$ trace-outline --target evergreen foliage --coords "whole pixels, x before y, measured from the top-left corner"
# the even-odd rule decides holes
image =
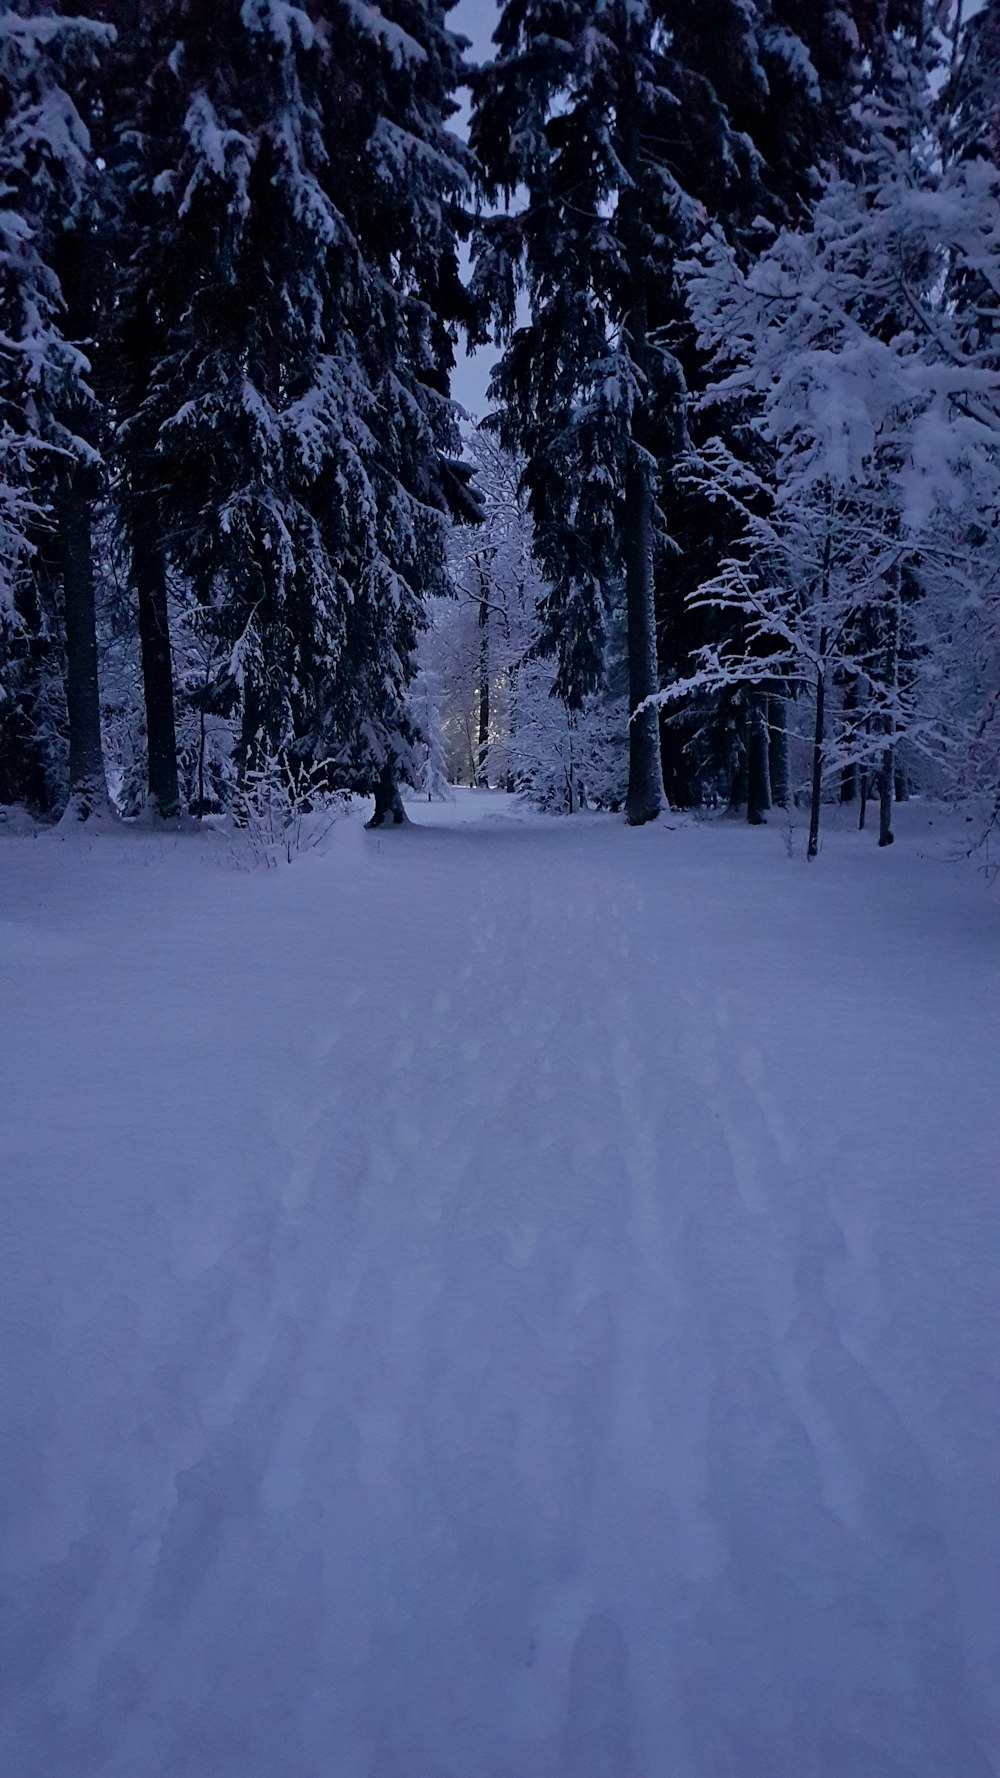
[[[129,486],[140,501],[156,501],[166,545],[223,646],[214,698],[241,711],[240,760],[289,750],[306,759],[337,753],[358,782],[367,780],[400,738],[402,697],[419,619],[420,579],[441,572],[444,495],[440,453],[451,437],[445,397],[449,341],[422,294],[443,284],[454,239],[427,226],[427,212],[458,189],[463,173],[434,135],[434,106],[445,111],[451,73],[426,74],[423,44],[357,23],[351,9],[235,5],[164,8],[142,131],[142,160],[130,183],[150,221],[140,229],[131,271],[137,335],[147,335],[152,291],[159,350],[121,435]]]
[[[942,107],[942,122],[947,147],[952,158],[987,158],[1000,163],[1000,6],[996,0],[984,0],[983,4],[955,37],[953,61]]]
[[[64,17],[56,5],[20,5],[3,16],[3,430],[4,798],[27,795],[43,688],[39,659],[65,641],[72,787],[80,813],[101,797],[95,623],[83,621],[93,589],[93,530],[105,492],[98,448],[110,433],[116,535],[103,568],[128,574],[138,616],[150,806],[161,815],[179,810],[193,697],[200,804],[205,800],[206,727],[234,726],[237,778],[268,757],[327,762],[336,782],[364,789],[406,767],[414,732],[405,700],[425,599],[443,584],[447,521],[477,511],[447,398],[455,327],[469,316],[457,269],[469,157],[448,131],[463,46],[446,27],[447,6],[233,0],[221,6],[166,0],[110,8],[118,33],[98,21]],[[99,161],[85,121],[94,105],[101,131]],[[96,384],[85,335],[101,334]]]
[[[740,806],[754,823],[810,786],[815,842],[822,799],[880,792],[880,837],[891,838],[892,794],[916,781],[995,792],[1000,634],[997,511],[1000,12],[987,0],[949,40],[928,0],[510,0],[500,8],[494,60],[469,74],[444,0],[89,0],[14,0],[0,15],[0,797],[50,817],[119,812],[247,809],[263,785],[375,792],[375,822],[402,820],[401,780],[443,790],[442,721],[473,781],[515,784],[551,808],[623,801],[631,824],[656,818],[664,801]],[[465,456],[449,391],[457,333],[499,342],[494,413]],[[458,273],[474,187],[480,199],[469,290]],[[454,133],[455,95],[467,77],[473,93],[469,147]],[[437,615],[429,669],[414,677],[428,611]]]
[[[699,648],[695,673],[671,687],[668,698],[754,687],[767,694],[778,684],[812,694],[813,727],[811,855],[815,855],[824,778],[859,768],[880,784],[880,842],[889,844],[898,747],[930,756],[961,755],[969,740],[968,644],[970,629],[990,632],[989,599],[970,600],[970,518],[978,513],[976,550],[988,551],[996,502],[997,376],[990,352],[970,350],[961,304],[947,301],[947,276],[968,287],[974,260],[983,290],[1000,288],[995,177],[979,163],[943,174],[911,84],[914,68],[896,55],[884,98],[867,117],[865,150],[855,176],[831,175],[807,230],[785,231],[747,272],[732,249],[716,239],[690,274],[691,305],[720,375],[707,395],[708,406],[735,404],[764,448],[771,475],[752,477],[720,440],[703,450],[694,473],[709,498],[739,515],[740,543],[693,599],[721,619],[719,638]]]
[[[613,0],[596,7],[562,0],[516,0],[502,11],[496,61],[476,78],[472,136],[490,200],[524,191],[523,208],[482,224],[476,273],[480,289],[490,291],[505,351],[494,380],[502,439],[525,456],[525,481],[539,556],[549,588],[543,644],[558,657],[557,693],[574,708],[603,683],[607,613],[623,600],[628,613],[631,709],[638,712],[658,680],[652,594],[655,552],[665,544],[665,524],[656,504],[659,459],[677,450],[684,432],[684,392],[677,360],[656,331],[664,294],[673,288],[675,257],[700,226],[698,205],[677,181],[671,147],[688,95],[669,47],[662,8]],[[632,722],[628,819],[638,823],[657,816],[663,793],[656,721],[645,713]],[[722,135],[711,164],[742,172],[743,157],[716,103],[714,119]],[[524,290],[529,320],[518,326],[517,294]]]
[[[89,125],[100,58],[112,34],[98,22],[27,0],[0,16],[0,473],[4,482],[0,500],[0,646],[4,681],[0,720],[0,796],[48,812],[68,794],[74,814],[84,816],[107,806],[100,742],[98,669],[91,538],[93,508],[100,486],[101,415],[92,384],[89,336],[98,299],[95,271],[100,213],[97,172]],[[68,724],[68,760],[61,771],[55,762],[53,724]],[[65,718],[57,685],[64,681]]]

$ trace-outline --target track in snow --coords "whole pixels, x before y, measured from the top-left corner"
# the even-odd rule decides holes
[[[232,876],[182,848],[158,859],[143,845],[9,842],[11,1011],[2,1041],[12,1191],[3,1210],[2,1563],[0,1770],[18,1778],[916,1778],[986,1778],[1000,1770],[997,1464],[1000,1457],[995,910],[979,885],[901,845],[886,859],[843,839],[811,873],[783,858],[779,836],[690,827],[629,834],[605,820],[513,820],[506,799],[469,797],[422,829],[381,837],[338,828],[327,854],[272,877]]]

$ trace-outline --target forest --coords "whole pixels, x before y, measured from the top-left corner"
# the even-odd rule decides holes
[[[917,791],[976,808],[979,834],[996,820],[1000,736],[1000,5],[901,0],[508,0],[498,11],[493,58],[474,66],[442,0],[10,0],[0,15],[0,797],[8,824],[187,820],[374,792],[376,822],[402,818],[401,786],[436,793],[448,778],[507,787],[547,809],[612,808],[640,826],[665,809],[808,810],[808,854],[817,856],[824,807],[851,803],[883,847],[893,840],[893,804]],[[488,414],[466,415],[450,398],[456,351],[495,353]]]
[[[0,0],[0,1778],[1000,1778],[1000,1191],[1000,878],[1000,0]]]

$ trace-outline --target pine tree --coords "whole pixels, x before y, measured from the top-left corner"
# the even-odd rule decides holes
[[[773,675],[815,692],[809,856],[816,855],[823,782],[852,761],[876,772],[880,788],[880,844],[890,844],[898,742],[939,758],[942,744],[959,740],[961,675],[951,677],[952,709],[939,696],[945,664],[954,669],[959,609],[969,625],[968,575],[996,528],[996,380],[987,348],[964,336],[961,308],[950,297],[947,274],[980,272],[984,290],[996,287],[998,237],[994,169],[944,174],[926,131],[926,87],[897,36],[882,101],[868,115],[868,143],[853,177],[830,175],[808,230],[783,232],[757,265],[744,271],[735,252],[717,240],[688,278],[693,311],[721,375],[709,399],[735,404],[765,446],[773,472],[757,478],[719,442],[701,454],[708,496],[738,512],[744,536],[719,573],[695,595],[700,606],[722,616],[721,637],[699,650],[696,674],[670,692],[767,691]],[[837,685],[849,686],[851,697],[836,707]]]
[[[375,499],[375,533],[359,554],[359,569],[349,610],[345,670],[335,692],[342,709],[354,711],[355,780],[376,790],[375,825],[403,818],[397,779],[413,775],[412,750],[416,737],[407,713],[417,640],[425,620],[425,602],[447,588],[445,549],[449,517],[476,522],[480,508],[463,461],[449,390],[456,326],[472,319],[459,276],[458,252],[470,182],[469,155],[448,127],[461,74],[463,41],[446,28],[452,0],[388,0],[378,9],[341,7],[342,35],[334,34],[334,65],[349,68],[348,100],[333,113],[338,132],[350,117],[340,182],[367,281],[355,307],[354,327],[371,401],[368,470]]]
[[[731,126],[751,145],[756,178],[719,194],[706,187],[698,138],[686,131],[680,146],[681,179],[702,198],[708,218],[737,251],[744,267],[770,244],[776,227],[805,221],[817,196],[822,167],[842,161],[852,140],[851,108],[861,72],[861,7],[852,10],[840,0],[757,0],[753,6],[692,5],[681,9],[677,51],[695,76],[708,84],[725,104]],[[734,808],[744,805],[751,823],[764,819],[769,798],[771,720],[762,721],[764,695],[781,731],[783,686],[776,682],[770,694],[737,692],[674,712],[664,729],[666,778],[672,799],[683,805],[721,797]],[[704,498],[704,489],[682,469],[670,483],[671,512],[680,555],[662,565],[657,586],[657,617],[664,679],[686,674],[693,653],[722,639],[720,631],[732,618],[696,604],[697,589],[715,575],[734,540],[732,506]],[[691,436],[695,448],[710,443],[713,428],[723,424],[730,453],[766,481],[768,457],[736,408],[706,416],[698,401],[709,375],[690,322],[682,276],[672,325],[691,398]]]
[[[806,8],[785,0],[703,0],[679,5],[520,0],[502,9],[497,60],[477,77],[472,139],[484,166],[488,201],[526,193],[524,209],[485,221],[478,267],[507,347],[494,387],[506,441],[524,449],[540,556],[552,587],[548,640],[560,663],[560,693],[580,699],[600,678],[607,602],[624,582],[630,627],[631,705],[646,712],[631,724],[633,762],[630,819],[645,819],[658,799],[657,735],[646,703],[658,678],[650,596],[654,574],[664,669],[673,671],[692,638],[685,634],[684,592],[715,568],[722,544],[675,478],[685,436],[685,385],[697,387],[703,371],[686,318],[677,261],[710,216],[749,257],[779,222],[806,212],[817,166],[835,143],[859,64],[859,32],[841,4]],[[657,501],[667,505],[684,561],[668,545]],[[516,296],[523,285],[531,307],[528,326],[518,327]]]
[[[110,398],[117,422],[111,456],[117,524],[136,602],[145,721],[147,809],[155,816],[170,818],[181,812],[175,697],[168,590],[168,560],[161,536],[156,491],[158,470],[140,426],[127,427],[148,395],[155,357],[163,296],[152,276],[163,271],[148,248],[159,219],[159,207],[148,178],[148,158],[155,148],[142,131],[149,118],[143,95],[155,56],[158,9],[129,0],[117,8],[118,35],[114,54],[109,59],[104,98],[106,152],[113,200],[108,220],[116,262],[121,270],[104,348]]]
[[[343,226],[325,188],[327,160],[316,103],[323,57],[314,24],[303,11],[289,7],[183,5],[163,0],[147,14],[147,82],[126,166],[131,244],[126,291],[119,467],[123,509],[142,604],[164,606],[158,585],[165,560],[187,581],[219,644],[219,670],[211,695],[217,708],[237,711],[239,768],[245,772],[306,741],[311,682],[337,654],[343,626],[335,560],[309,508],[308,493],[339,440],[337,373],[326,351],[327,266]]]
[[[963,24],[963,8],[959,6],[954,42],[954,56],[949,80],[942,96],[942,117],[943,131],[950,159],[986,158],[1000,165],[1000,3],[996,0],[984,0],[982,7]]]
[[[1000,3],[987,0],[956,35],[951,77],[940,98],[939,119],[947,161],[941,192],[940,239],[947,244],[946,327],[937,326],[937,350],[954,368],[974,367],[1000,378]],[[964,686],[949,688],[971,720],[973,743],[970,753],[969,787],[985,791],[991,800],[993,826],[1000,820],[1000,692],[1000,491],[994,486],[994,471],[1000,452],[1000,403],[994,390],[992,398],[981,393],[969,410],[968,420],[987,440],[992,432],[995,449],[981,453],[966,468],[972,507],[980,518],[973,531],[976,562],[961,604],[966,645],[963,654]],[[957,503],[956,524],[963,508]]]
[[[23,211],[18,99],[24,77],[24,61],[33,49],[20,18],[0,17],[0,334],[0,628],[0,805],[24,801],[43,807],[47,800],[43,764],[31,736],[38,703],[38,658],[42,650],[42,616],[33,597],[31,532],[43,515],[31,496],[32,466],[42,446],[27,399],[33,341],[29,317],[36,314],[43,330],[36,344],[46,350],[45,308],[57,300],[51,273],[38,256],[36,235]]]
[[[97,21],[37,0],[23,0],[0,18],[0,175],[4,218],[1,296],[4,344],[0,369],[8,457],[17,460],[19,492],[8,503],[8,554],[17,557],[19,585],[8,608],[8,666],[14,680],[5,702],[5,794],[24,794],[41,808],[49,803],[52,788],[39,736],[50,687],[52,654],[64,654],[68,747],[68,814],[80,819],[109,810],[101,741],[92,533],[94,503],[100,486],[100,410],[92,387],[89,351],[99,297],[98,180],[88,120],[95,99],[98,64],[112,34]],[[30,538],[23,531],[23,500],[29,501]]]
[[[151,69],[129,181],[138,224],[127,286],[142,373],[121,431],[123,480],[133,510],[155,514],[162,546],[220,640],[222,669],[211,692],[217,707],[239,709],[241,771],[289,753],[304,761],[328,760],[337,780],[365,790],[390,785],[407,755],[406,695],[424,591],[443,576],[443,534],[450,496],[467,500],[447,396],[451,322],[458,308],[456,216],[465,173],[445,128],[459,66],[459,43],[444,28],[445,7],[386,6],[378,13],[343,3],[188,5],[162,0],[151,26]]]
[[[477,284],[488,291],[506,350],[493,382],[504,442],[522,451],[538,555],[550,589],[544,642],[557,656],[556,693],[575,708],[603,681],[607,610],[623,590],[629,620],[630,768],[627,819],[637,825],[657,817],[664,797],[657,720],[647,701],[658,687],[653,591],[654,562],[664,528],[657,504],[657,459],[677,447],[683,432],[683,389],[676,361],[654,333],[658,287],[672,285],[675,254],[697,226],[697,209],[674,178],[670,148],[681,104],[658,7],[615,0],[594,7],[577,0],[509,0],[497,31],[498,57],[476,77],[472,136],[491,203],[525,189],[524,209],[484,222],[479,241]],[[527,290],[530,320],[517,326],[517,288]]]
[[[884,82],[891,44],[918,36],[923,14],[922,0],[892,0],[886,5],[860,0],[759,0],[727,20],[724,6],[686,8],[676,35],[677,53],[724,99],[732,127],[753,144],[757,186],[736,188],[721,203],[702,182],[696,140],[685,138],[675,163],[686,187],[701,196],[714,226],[730,242],[744,268],[769,247],[776,226],[806,225],[831,167],[845,174],[855,167],[865,132],[855,101],[877,79]],[[764,819],[770,794],[770,742],[773,734],[783,755],[788,687],[776,682],[768,692],[738,691],[675,710],[665,729],[667,782],[673,797],[683,804],[724,796],[734,807],[744,805],[751,823]],[[735,539],[735,506],[705,497],[705,485],[682,467],[670,485],[670,504],[680,556],[662,567],[656,591],[663,677],[686,676],[691,657],[703,647],[740,641],[723,633],[735,617],[698,603],[697,590],[716,575]],[[706,363],[688,323],[683,276],[673,326],[691,399],[691,433],[695,448],[707,447],[721,424],[732,459],[767,483],[770,474],[766,450],[737,405],[709,413],[698,401],[707,381]]]

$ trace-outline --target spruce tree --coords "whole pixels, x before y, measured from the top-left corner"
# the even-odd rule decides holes
[[[326,159],[316,103],[323,54],[312,21],[299,9],[159,1],[146,15],[146,83],[126,170],[131,251],[127,270],[119,469],[124,513],[138,582],[158,583],[164,559],[186,580],[219,644],[220,670],[211,691],[217,706],[237,715],[239,768],[254,771],[301,739],[308,669],[296,671],[296,631],[321,659],[338,649],[335,570],[303,497],[302,450],[312,448],[314,468],[336,444],[324,339],[325,267],[341,224],[324,186]]]
[[[956,35],[955,46],[956,52],[949,81],[944,93],[942,109],[947,145],[952,158],[986,158],[1000,165],[1000,0],[984,0],[984,4]]]
[[[744,269],[737,252],[717,237],[685,275],[701,339],[715,354],[714,412],[734,407],[765,447],[769,473],[756,479],[719,438],[701,453],[710,498],[739,516],[743,534],[719,572],[693,594],[698,607],[720,621],[696,657],[694,674],[667,695],[766,694],[777,675],[814,695],[812,795],[809,856],[817,855],[821,798],[828,775],[859,767],[879,781],[879,844],[890,845],[899,745],[937,760],[955,749],[976,700],[959,660],[962,630],[987,656],[995,636],[995,603],[988,596],[996,534],[996,375],[988,293],[998,288],[997,169],[979,160],[944,171],[929,129],[925,42],[899,31],[885,41],[879,93],[858,115],[865,132],[847,174],[830,173],[808,229],[783,231],[757,264]],[[972,597],[962,588],[971,571],[986,584]],[[960,299],[965,288],[977,291],[971,314]],[[951,689],[951,708],[939,692],[946,681]]]
[[[351,736],[354,781],[376,792],[375,824],[403,818],[397,779],[414,773],[413,746],[420,740],[408,713],[408,694],[427,600],[445,590],[448,517],[475,522],[481,510],[462,455],[449,389],[456,327],[471,322],[470,306],[459,279],[458,252],[470,182],[468,154],[448,127],[461,74],[463,42],[446,25],[454,0],[388,0],[379,8],[331,8],[332,66],[340,71],[328,138],[337,148],[338,184],[364,275],[349,314],[369,401],[366,470],[374,497],[372,532],[356,546],[342,668],[332,688],[344,734]]]
[[[11,450],[20,462],[21,496],[30,503],[30,563],[18,547],[19,584],[8,608],[7,672],[13,681],[4,706],[5,795],[23,794],[41,807],[48,803],[51,786],[39,740],[52,653],[64,658],[68,746],[68,813],[80,819],[109,810],[101,742],[92,527],[101,474],[101,413],[91,382],[91,352],[99,299],[99,182],[88,121],[96,99],[98,66],[112,34],[97,21],[41,0],[21,0],[0,19],[0,174],[4,219],[0,295],[4,343],[0,367],[5,425]]]
[[[685,126],[675,144],[675,164],[683,184],[700,198],[712,227],[728,240],[745,268],[766,251],[781,225],[806,226],[830,168],[856,169],[864,133],[855,102],[884,73],[896,38],[914,38],[922,22],[923,0],[760,0],[733,8],[717,0],[708,3],[675,8],[674,49],[694,78],[706,83],[724,104],[731,128],[751,146],[755,178],[721,192],[705,178],[706,159],[696,132]],[[777,681],[768,689],[699,701],[674,715],[665,730],[665,774],[672,797],[685,804],[722,795],[756,822],[765,816],[771,792],[770,747],[773,737],[783,761],[787,686]],[[697,589],[714,576],[735,540],[735,503],[705,496],[705,486],[683,463],[668,487],[679,556],[662,564],[657,583],[657,613],[663,678],[686,677],[693,656],[705,646],[739,645],[739,637],[725,632],[735,617],[698,604]],[[696,452],[708,447],[721,424],[738,483],[742,468],[769,482],[768,456],[749,423],[753,416],[735,406],[722,416],[701,406],[707,379],[705,359],[688,319],[684,274],[676,290],[680,301],[670,322],[691,397],[691,435]],[[785,777],[782,762],[774,780]]]
[[[32,468],[43,445],[27,399],[32,350],[46,352],[48,331],[42,318],[58,301],[51,272],[39,258],[35,231],[23,211],[24,198],[19,106],[27,56],[34,50],[17,15],[0,17],[0,331],[3,343],[0,347],[0,805],[25,801],[41,808],[48,801],[40,750],[32,743],[38,705],[40,656],[43,648],[43,621],[33,586],[31,530],[42,515],[31,494]],[[33,329],[30,316],[39,317]]]
[[[860,57],[859,29],[840,0],[759,0],[735,7],[714,1],[680,8],[675,47],[696,80],[703,81],[725,106],[730,125],[751,148],[755,178],[722,191],[705,183],[705,158],[696,133],[685,127],[677,151],[683,181],[702,199],[707,221],[725,236],[747,266],[770,244],[775,227],[807,220],[824,163],[837,161],[846,150]],[[682,805],[720,797],[734,809],[743,806],[752,825],[765,819],[771,795],[770,741],[784,732],[786,686],[776,680],[771,688],[725,695],[674,714],[665,728],[665,774],[671,797]],[[657,618],[664,679],[684,676],[697,649],[736,639],[723,633],[735,618],[696,604],[697,589],[714,576],[735,539],[733,503],[704,497],[704,488],[682,462],[670,485],[671,509],[679,554],[661,567],[657,583]],[[740,411],[705,413],[701,400],[708,379],[705,359],[689,320],[685,275],[680,276],[672,324],[690,395],[690,433],[696,451],[710,444],[721,423],[733,461],[767,481],[768,459]]]
[[[489,293],[506,351],[494,384],[504,437],[524,452],[539,553],[552,588],[547,641],[559,660],[558,692],[579,702],[601,677],[607,601],[624,585],[630,637],[630,697],[632,762],[629,820],[647,820],[659,807],[662,786],[657,729],[647,702],[658,683],[652,588],[656,574],[663,604],[676,606],[676,549],[669,546],[660,504],[669,495],[672,524],[686,527],[673,475],[686,447],[685,374],[692,360],[677,264],[709,217],[724,217],[728,231],[748,248],[768,205],[765,163],[751,132],[771,115],[773,83],[781,71],[811,92],[808,59],[799,39],[775,22],[769,6],[726,0],[696,6],[521,0],[502,9],[496,60],[476,80],[472,139],[485,170],[487,201],[526,194],[524,208],[483,223],[478,282]],[[516,292],[524,287],[531,311],[527,326],[518,326]],[[793,200],[790,188],[774,196],[774,213]],[[777,183],[795,184],[786,168]]]
[[[133,511],[154,515],[163,552],[192,590],[218,638],[223,665],[212,691],[217,705],[238,711],[240,771],[257,771],[278,757],[329,763],[331,775],[359,790],[390,786],[408,754],[407,692],[423,594],[442,576],[448,495],[467,500],[447,395],[451,321],[459,306],[455,215],[465,172],[445,130],[461,47],[444,27],[445,6],[386,5],[378,13],[327,0],[304,9],[285,4],[189,4],[160,0],[150,22],[148,81],[129,180],[137,226],[128,274],[136,393],[121,429],[123,485]]]
[[[127,428],[149,392],[164,297],[154,278],[163,271],[147,248],[158,221],[158,207],[147,173],[151,146],[142,127],[149,121],[143,96],[154,59],[158,9],[128,0],[116,8],[118,35],[104,90],[104,134],[112,197],[108,221],[119,278],[104,346],[109,396],[117,423],[111,453],[115,515],[137,610],[146,738],[147,806],[152,815],[168,818],[180,813],[175,697],[168,590],[168,564],[161,534],[155,490],[157,471],[140,427]]]

